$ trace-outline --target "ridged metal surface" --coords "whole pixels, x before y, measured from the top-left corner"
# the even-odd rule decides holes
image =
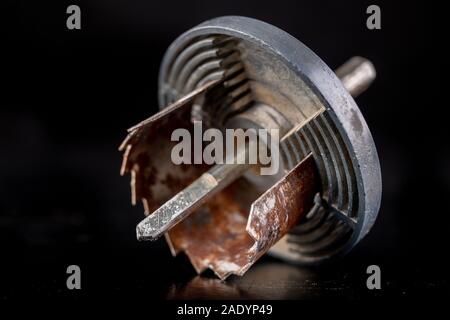
[[[311,152],[313,155],[322,180],[322,199],[327,202],[314,209],[287,237],[288,248],[297,256],[304,260],[317,255],[331,255],[347,242],[350,236],[353,228],[357,221],[358,206],[357,199],[354,195],[356,188],[356,181],[350,156],[346,147],[333,124],[326,113],[322,113],[290,137],[287,142],[290,147],[282,151],[283,157],[289,167],[306,156]]]
[[[353,195],[357,191],[356,182],[352,161],[346,146],[326,112],[319,115],[290,137],[288,139],[289,149],[282,150],[284,159],[289,168],[307,155],[312,152],[322,179],[322,196],[332,208],[351,219],[356,223],[358,207],[357,198]]]
[[[165,105],[169,104],[198,87],[209,81],[224,78],[224,83],[223,88],[214,99],[214,105],[209,105],[207,110],[202,111],[207,112],[211,118],[218,119],[223,122],[234,113],[238,112],[252,102],[251,93],[242,63],[240,61],[240,54],[236,47],[236,40],[231,37],[216,35],[212,35],[205,38],[200,37],[192,41],[179,51],[170,64],[171,67],[165,78],[165,84],[161,94],[160,99]]]

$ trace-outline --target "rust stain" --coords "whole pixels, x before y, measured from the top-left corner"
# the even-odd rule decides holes
[[[261,255],[265,253],[294,226],[306,215],[313,205],[315,195],[319,189],[319,181],[314,162],[313,157],[309,156],[300,163],[294,168],[283,178],[256,200],[252,205],[246,230],[255,241],[250,254],[254,260],[258,259]]]

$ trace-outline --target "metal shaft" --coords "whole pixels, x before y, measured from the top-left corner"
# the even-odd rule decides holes
[[[372,62],[365,58],[357,56],[351,58],[341,66],[335,71],[336,74],[343,84],[349,93],[354,97],[356,97],[365,91],[371,84],[375,80],[376,76],[376,71]]]
[[[138,240],[156,240],[178,223],[186,218],[209,199],[231,183],[244,173],[250,166],[249,164],[239,164],[245,161],[233,161],[233,163],[226,163],[213,166],[209,171],[203,174],[191,184],[168,201],[154,212],[139,223],[136,229]],[[241,159],[245,160],[245,158],[248,148],[244,147],[237,150],[238,154],[233,160]]]

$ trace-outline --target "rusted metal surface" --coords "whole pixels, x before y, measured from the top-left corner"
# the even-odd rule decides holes
[[[250,251],[250,255],[256,260],[263,254],[282,237],[294,226],[298,223],[303,216],[313,207],[315,194],[319,191],[319,178],[316,172],[314,161],[312,156],[308,156],[288,173],[287,175],[268,190],[258,199],[252,204],[247,227],[247,232],[251,235],[255,242]]]
[[[174,255],[181,251],[185,252],[198,273],[210,268],[219,278],[224,279],[233,274],[242,275],[265,253],[299,221],[312,208],[314,196],[319,189],[318,178],[312,157],[308,157],[294,168],[281,180],[251,204],[243,195],[242,181],[237,181],[212,198],[207,204],[171,230],[168,237]]]
[[[171,135],[174,129],[184,128],[192,132],[193,128],[190,118],[192,105],[196,99],[201,97],[206,91],[216,86],[220,81],[212,81],[193,91],[193,92],[177,101],[160,112],[129,129],[129,133],[118,149],[123,152],[123,160],[121,168],[121,176],[129,172],[131,176],[131,190],[132,204],[134,205],[141,200],[147,215],[188,185],[209,168],[205,165],[174,165],[171,159],[171,149],[176,143],[171,141]]]
[[[248,265],[248,260],[247,251],[251,246],[253,242],[250,236],[245,230],[248,212],[235,199],[234,192],[235,188],[231,185],[220,193],[215,196],[207,203],[190,217],[172,229],[169,234],[174,253],[184,251],[189,258],[197,273],[201,273],[208,268],[212,269],[218,277],[222,279],[226,278],[229,274],[238,272],[242,267],[242,265]]]

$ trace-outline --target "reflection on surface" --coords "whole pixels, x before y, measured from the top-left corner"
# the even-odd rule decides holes
[[[173,284],[169,290],[167,297],[169,299],[311,299],[341,296],[353,298],[355,295],[347,273],[342,274],[338,272],[322,271],[290,265],[282,262],[268,261],[262,261],[254,266],[242,277],[231,277],[225,281],[221,281],[213,276],[207,277],[203,275],[197,276],[184,284]]]

